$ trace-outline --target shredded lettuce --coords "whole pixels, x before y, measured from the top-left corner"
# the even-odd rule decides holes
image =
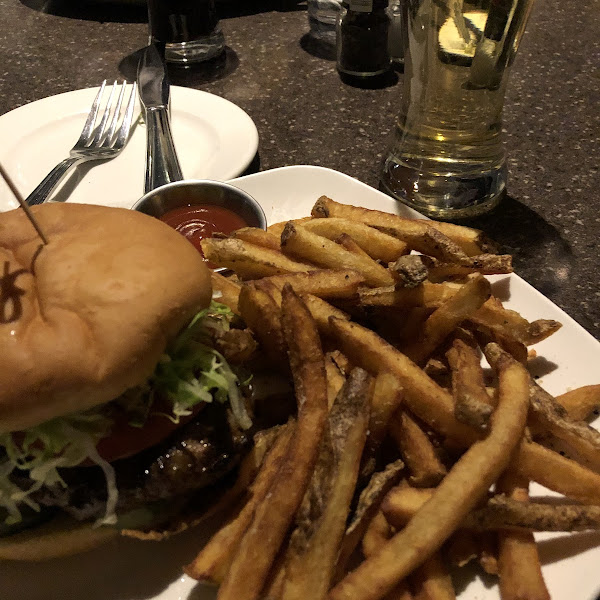
[[[115,510],[118,498],[114,468],[98,454],[96,447],[99,440],[110,435],[112,420],[104,405],[87,411],[53,419],[22,432],[0,434],[0,508],[6,510],[5,524],[10,525],[21,522],[21,507],[25,505],[39,512],[40,506],[31,498],[42,486],[65,485],[58,469],[77,466],[87,460],[95,463],[104,471],[107,487],[107,503],[105,515],[98,524],[112,524],[116,522]],[[148,383],[127,392],[116,401],[127,414],[130,425],[142,427],[151,411],[154,398],[159,395],[172,402],[172,413],[164,415],[175,422],[192,413],[192,408],[202,402],[229,402],[235,419],[241,428],[248,429],[252,424],[239,390],[239,380],[221,354],[212,347],[211,340],[214,335],[229,329],[233,314],[228,307],[213,301],[207,309],[197,314],[185,330],[175,339],[161,359]],[[13,481],[17,475],[29,475],[29,486],[24,490]]]
[[[237,377],[221,354],[212,347],[211,341],[213,333],[228,331],[233,314],[229,308],[222,304],[213,301],[209,307],[196,315],[190,324],[176,339],[159,362],[151,381],[153,391],[163,395],[172,401],[173,422],[178,422],[181,417],[191,414],[191,409],[199,403],[217,401],[221,403],[229,402],[236,422],[243,429],[249,429],[252,424],[239,391],[239,382]]]
[[[57,469],[76,466],[89,459],[98,464],[103,460],[97,455],[96,446],[99,440],[110,432],[111,421],[100,410],[83,412],[54,419],[28,429],[18,435],[6,433],[0,435],[0,445],[7,455],[0,463],[0,506],[6,510],[8,515],[5,519],[7,526],[21,521],[20,505],[24,504],[36,511],[40,510],[39,505],[30,497],[43,486],[66,485]],[[10,475],[19,471],[28,473],[30,484],[26,489],[22,489],[10,480]],[[108,511],[111,503],[107,503],[107,518],[111,519]],[[114,482],[114,471],[111,478]]]

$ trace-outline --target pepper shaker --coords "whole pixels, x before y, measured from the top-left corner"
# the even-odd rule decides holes
[[[338,17],[336,38],[337,46],[337,68],[343,81],[354,84],[373,82],[383,76],[390,69],[390,57],[388,45],[388,36],[390,21],[387,11],[388,0],[345,0]]]

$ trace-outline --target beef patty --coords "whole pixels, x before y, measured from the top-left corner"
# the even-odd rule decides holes
[[[166,440],[132,457],[116,461],[112,465],[115,470],[119,498],[116,511],[121,514],[145,504],[182,496],[216,482],[236,466],[248,444],[248,437],[241,432],[232,430],[223,406],[216,404],[206,406],[194,420],[179,428]],[[105,512],[107,498],[106,481],[102,470],[96,466],[62,469],[60,473],[67,487],[58,484],[38,491],[34,498],[39,504],[49,507],[59,507],[77,519],[83,520],[101,517]]]

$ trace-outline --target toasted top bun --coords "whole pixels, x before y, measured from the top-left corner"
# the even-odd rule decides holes
[[[0,433],[24,429],[53,418],[93,407],[113,400],[129,388],[143,383],[152,373],[167,344],[198,311],[208,306],[212,294],[210,273],[197,250],[178,232],[156,219],[131,210],[86,205],[54,203],[33,207],[33,212],[49,242],[45,247],[20,208],[0,215]]]

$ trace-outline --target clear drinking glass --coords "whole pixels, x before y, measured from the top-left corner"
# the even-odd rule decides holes
[[[221,54],[225,47],[225,40],[219,25],[216,13],[214,0],[148,0],[148,6],[150,37],[150,43],[165,43],[165,59],[169,62],[185,65],[205,61]]]
[[[336,23],[338,14],[342,6],[341,0],[307,0],[307,11],[311,37],[316,40],[334,47],[336,42]]]
[[[452,218],[472,216],[490,209],[497,204],[505,190],[507,177],[506,160],[502,137],[501,117],[510,65],[514,58],[534,0],[404,0],[405,66],[403,98],[396,126],[394,145],[384,163],[381,182],[385,191],[419,211],[437,218]]]

